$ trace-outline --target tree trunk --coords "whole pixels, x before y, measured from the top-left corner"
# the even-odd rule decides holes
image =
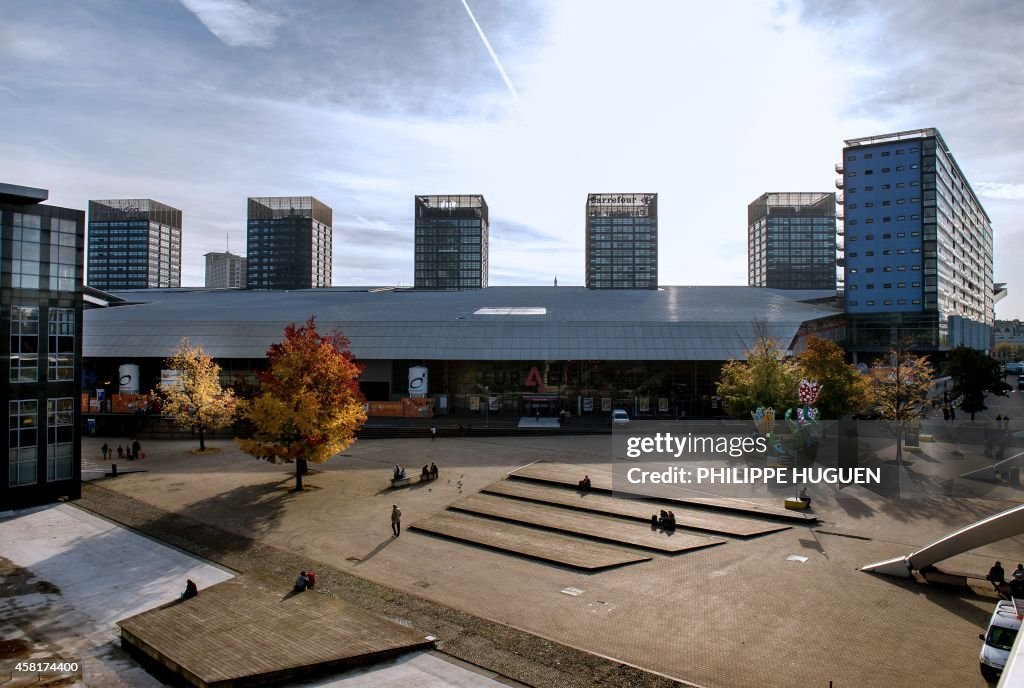
[[[199,433],[200,451],[205,451],[206,447],[205,448],[204,426],[199,424]]]
[[[297,460],[301,474],[306,476],[309,472],[308,467],[308,461],[303,457],[299,457]]]
[[[303,491],[303,487],[302,478],[303,473],[301,469],[301,465],[304,459],[297,459],[295,462],[296,469],[295,470],[295,477],[296,481],[295,490],[296,492]]]
[[[897,466],[902,468],[903,444],[904,429],[901,424],[897,429],[896,458]]]

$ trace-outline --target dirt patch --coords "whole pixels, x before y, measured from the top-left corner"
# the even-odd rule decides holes
[[[36,593],[58,595],[62,594],[61,589],[52,582],[35,578],[32,572],[15,564],[4,557],[0,557],[0,577],[5,583],[0,589],[0,597],[16,597]]]
[[[28,642],[22,639],[10,639],[6,640],[0,640],[0,659],[21,659],[29,657],[32,651]]]
[[[204,450],[198,449],[189,450],[188,453],[194,455],[199,455],[214,454],[222,452],[222,448],[216,447],[210,447]]]

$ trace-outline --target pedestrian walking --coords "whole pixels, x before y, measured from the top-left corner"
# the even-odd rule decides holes
[[[397,505],[394,505],[391,513],[391,523],[394,538],[400,536],[401,526],[401,511]]]
[[[103,459],[105,462],[108,458],[108,454],[110,453],[110,449],[108,445],[104,443],[101,448],[101,450],[103,455]]]
[[[117,453],[118,457],[119,460],[123,460],[125,458],[125,454],[124,449],[120,444],[117,449]]]
[[[132,443],[132,454],[134,459],[140,458],[141,445],[136,438]]]
[[[1009,425],[1010,419],[1009,415],[1004,415],[1002,420],[1003,426],[1004,431],[1008,433],[1010,429]]]
[[[437,428],[436,426],[432,426],[430,430],[431,434],[431,438],[433,442],[436,439],[437,433]]]

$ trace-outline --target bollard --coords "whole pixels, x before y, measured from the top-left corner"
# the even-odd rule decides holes
[[[118,473],[117,472],[117,466],[116,462],[111,464],[112,469],[111,474],[114,477],[116,477]]]

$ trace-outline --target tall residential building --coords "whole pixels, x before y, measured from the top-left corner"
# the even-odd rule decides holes
[[[836,212],[835,193],[823,192],[788,192],[784,193],[765,193],[748,205],[748,285],[781,289],[836,289]]]
[[[149,199],[119,199],[89,202],[88,231],[88,285],[106,291],[163,287],[179,287],[181,277],[182,211]]]
[[[43,204],[49,191],[0,183],[0,357],[6,370],[2,375],[8,415],[8,450],[2,454],[4,466],[0,479],[0,511],[80,495],[81,463],[80,440],[80,411],[83,298],[83,263],[85,236],[85,212]]]
[[[897,344],[924,351],[943,351],[962,344],[980,349],[990,349],[996,291],[993,284],[993,234],[990,220],[938,130],[932,128],[847,140],[837,172],[843,175],[835,184],[844,191],[846,311],[848,315],[847,348],[855,352],[881,351]]]
[[[488,207],[482,195],[427,195],[415,197],[415,261],[414,286],[421,289],[452,290],[476,289],[488,287],[488,246],[489,230]]]
[[[633,193],[629,194],[588,194],[586,206],[586,287],[590,289],[658,289],[658,218],[656,193]]]
[[[213,252],[205,254],[205,287],[210,288],[246,288],[247,265],[246,257],[227,252]]]
[[[330,287],[332,277],[332,209],[312,196],[298,197],[252,197],[248,199],[246,287],[250,289],[281,290]]]

